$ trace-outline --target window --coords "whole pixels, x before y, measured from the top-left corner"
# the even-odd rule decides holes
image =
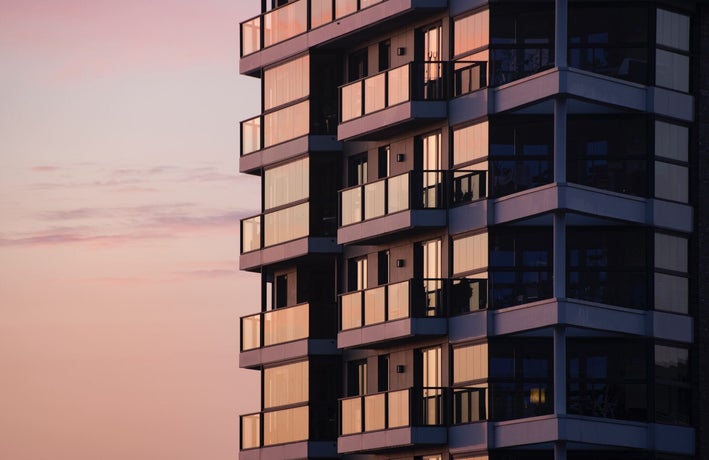
[[[305,158],[280,166],[265,170],[263,183],[264,185],[264,210],[270,209],[305,199],[309,198],[309,159]]]
[[[263,85],[264,97],[264,109],[265,111],[308,96],[310,87],[309,76],[309,70],[310,60],[308,55],[307,55],[264,71]]]
[[[453,383],[457,384],[475,381],[487,380],[488,376],[488,343],[469,345],[453,349]]]
[[[489,26],[490,18],[489,10],[485,10],[480,12],[460,18],[454,19],[454,55],[457,56],[463,55],[487,46],[489,42]]]
[[[349,174],[349,186],[362,185],[368,181],[367,154],[355,155],[357,156],[350,157],[348,170]]]
[[[488,233],[482,233],[453,240],[453,273],[457,275],[473,271],[482,270],[488,266]]]
[[[271,408],[281,406],[294,404],[308,401],[309,389],[309,382],[308,361],[303,361],[297,363],[264,369],[263,374],[264,381],[263,386],[264,408]]]
[[[368,273],[367,266],[367,257],[361,257],[359,258],[349,259],[348,264],[348,287],[349,291],[360,291],[366,289],[368,285],[367,280]]]
[[[484,159],[488,156],[488,146],[489,142],[488,127],[488,121],[483,122],[457,129],[453,131],[453,165],[460,165]]]
[[[389,283],[389,274],[390,254],[388,250],[383,251],[379,251],[378,253],[377,276],[379,285],[384,285]]]
[[[664,87],[684,92],[689,92],[689,71],[690,63],[689,52],[690,20],[688,16],[657,8],[656,17],[657,24],[656,43],[656,66],[655,85]]]
[[[688,314],[689,290],[688,269],[689,243],[686,237],[656,232],[654,244],[655,265],[654,282],[654,309],[683,314]]]
[[[354,52],[349,56],[348,61],[348,66],[349,72],[348,74],[350,82],[366,77],[368,74],[367,66],[368,56],[368,51],[365,47],[365,49]]]
[[[655,421],[659,423],[686,425],[690,424],[690,409],[691,393],[689,381],[689,349],[663,345],[655,345],[654,349],[655,357]]]
[[[377,378],[378,382],[378,392],[383,392],[389,390],[389,366],[390,360],[389,355],[379,355],[378,358],[378,368],[377,370],[378,374]]]
[[[687,127],[658,120],[655,123],[655,197],[668,200],[689,203],[689,170],[688,166],[689,134]]]
[[[390,146],[386,146],[378,148],[378,178],[385,178],[389,176],[390,154]]]
[[[441,193],[440,186],[442,179],[441,164],[442,160],[441,131],[420,137],[421,153],[420,165],[422,172],[422,204],[423,208],[435,208],[441,205]]]
[[[358,396],[367,394],[367,364],[366,360],[359,360],[357,361],[350,361],[347,365],[347,396]]]
[[[379,67],[378,69],[380,72],[389,69],[391,65],[391,59],[390,55],[391,51],[391,42],[388,40],[379,43]]]

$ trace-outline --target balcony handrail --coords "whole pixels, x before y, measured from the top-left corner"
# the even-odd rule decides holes
[[[284,140],[274,144],[265,146],[266,134],[266,125],[264,121],[265,117],[283,111],[296,108],[300,104],[311,101],[311,95],[307,95],[277,106],[264,111],[259,114],[244,119],[239,122],[240,136],[240,156],[248,155],[278,144],[293,139]],[[244,152],[244,124],[258,120],[258,148]],[[311,133],[308,133],[292,138],[295,139]]]
[[[399,69],[406,66],[418,65],[417,66],[432,64],[440,64],[446,66],[450,66],[454,67],[460,64],[471,64],[464,68],[486,65],[488,61],[468,60],[428,60],[426,61],[410,61],[406,63],[380,71],[376,73],[359,78],[343,84],[338,87],[340,90],[345,87],[382,75]]]
[[[264,347],[288,343],[309,337],[310,329],[310,303],[304,302],[295,305],[264,311],[254,314],[243,316],[240,319],[240,350],[241,352],[259,349]],[[282,316],[289,313],[297,314],[296,309],[304,310],[301,315],[306,316],[304,329],[298,328],[295,334],[296,338],[289,338],[286,340],[277,340],[278,334],[270,335],[266,332],[274,332],[270,330],[266,331],[266,319],[270,317]],[[244,324],[252,319],[257,319],[258,324],[246,334]],[[247,342],[254,344],[245,348],[245,343],[244,338],[247,338]]]
[[[303,302],[298,304],[281,307],[259,312],[258,313],[241,316],[240,319],[251,318],[251,317],[262,316],[277,312],[281,312],[289,309],[293,309],[298,307],[302,307],[304,305],[309,305],[309,302]]]
[[[240,219],[240,254],[261,249],[272,245],[266,245],[266,234],[265,230],[266,222],[266,216],[290,209],[299,206],[310,203],[310,196],[302,199],[272,208],[260,213],[244,218]],[[259,218],[258,228],[259,232],[259,238],[258,247],[251,249],[248,251],[244,251],[244,222]],[[292,240],[287,240],[276,243],[279,244]],[[294,239],[299,239],[299,237]]]

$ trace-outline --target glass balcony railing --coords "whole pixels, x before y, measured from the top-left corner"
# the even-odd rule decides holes
[[[310,207],[309,202],[299,204],[241,220],[241,254],[308,236],[310,227]]]
[[[486,419],[486,388],[460,388],[425,387],[398,390],[340,399],[340,435],[343,436],[413,426],[443,426],[475,422]]]
[[[487,279],[440,279],[428,278],[426,279],[413,279],[340,295],[340,331],[348,330],[406,318],[446,317],[449,311],[458,314],[487,308]]]
[[[290,140],[303,136],[310,133],[310,100],[300,102],[241,122],[241,156]]]
[[[411,62],[347,84],[340,87],[340,121],[345,122],[405,102],[417,100],[444,100],[471,92],[486,86],[486,63],[479,61],[459,61],[453,62],[427,61],[425,62]]]
[[[306,303],[294,306],[282,308],[247,316],[241,318],[241,352],[254,349],[308,338],[310,330],[309,326],[310,320],[310,305]]]
[[[480,199],[486,197],[486,172],[461,170],[453,171],[413,171],[357,186],[340,191],[340,227],[410,209],[425,209],[444,208],[450,205],[455,205]]]
[[[319,0],[296,0],[241,23],[241,55],[244,56],[281,42],[355,12],[386,0],[320,0]]]
[[[264,447],[274,445],[309,440],[309,422],[310,410],[309,406],[300,406],[293,408],[243,415],[240,419],[241,445],[242,450]]]

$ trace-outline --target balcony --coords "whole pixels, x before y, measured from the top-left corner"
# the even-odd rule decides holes
[[[264,66],[305,51],[311,47],[343,46],[338,39],[361,40],[363,34],[376,35],[379,31],[390,30],[401,24],[414,22],[418,17],[424,17],[433,9],[442,9],[447,7],[447,0],[296,0],[241,23],[240,28],[241,58],[240,69],[242,73],[255,75]]]
[[[340,151],[341,143],[335,140],[336,130],[336,117],[334,113],[328,116],[319,114],[311,110],[311,106],[318,106],[318,100],[307,99],[288,106],[269,111],[261,115],[240,122],[241,141],[240,150],[240,172],[248,173],[260,171],[264,166],[287,160],[310,151]]]
[[[374,140],[389,137],[403,130],[411,129],[434,120],[447,118],[447,100],[475,91],[486,86],[486,63],[477,61],[459,61],[453,62],[427,61],[425,62],[413,62],[363,78],[340,87],[340,123],[338,127],[338,140]]]
[[[309,201],[283,207],[241,220],[241,247],[240,270],[256,270],[263,265],[285,260],[290,260],[312,253],[336,253],[340,251],[335,240],[335,216],[327,216],[328,212],[323,206],[310,206]]]
[[[255,460],[261,458],[285,458],[289,459],[304,458],[331,458],[337,456],[333,443],[336,433],[333,427],[334,411],[323,405],[309,405],[277,410],[272,410],[240,416],[240,437],[241,441],[239,458],[243,460]]]
[[[340,227],[337,232],[338,243],[342,244],[368,242],[373,243],[385,239],[390,234],[420,228],[442,227],[447,225],[445,208],[484,198],[486,194],[486,172],[461,170],[453,171],[430,171],[413,171],[357,186],[340,191]]]
[[[241,318],[241,341],[239,362],[241,367],[258,367],[266,363],[292,359],[309,355],[328,354],[336,354],[337,350],[331,336],[336,321],[333,305],[311,306],[308,302],[294,306],[281,308],[247,316]]]
[[[456,388],[426,387],[404,389],[348,398],[340,400],[340,435],[338,439],[338,453],[348,453],[385,450],[392,448],[442,444],[447,442],[447,427],[452,424],[462,424],[486,420],[486,388]]]

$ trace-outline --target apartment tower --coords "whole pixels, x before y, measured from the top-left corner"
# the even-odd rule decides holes
[[[320,458],[441,460],[632,459],[684,460],[709,457],[709,287],[703,278],[709,265],[709,9],[703,2],[686,0],[551,0],[261,0],[262,14],[241,23],[240,73],[261,79],[262,110],[241,123],[240,172],[261,176],[261,214],[242,220],[240,269],[261,274],[261,304],[241,320],[240,366],[261,374],[261,412],[240,416],[240,459],[245,460]]]

